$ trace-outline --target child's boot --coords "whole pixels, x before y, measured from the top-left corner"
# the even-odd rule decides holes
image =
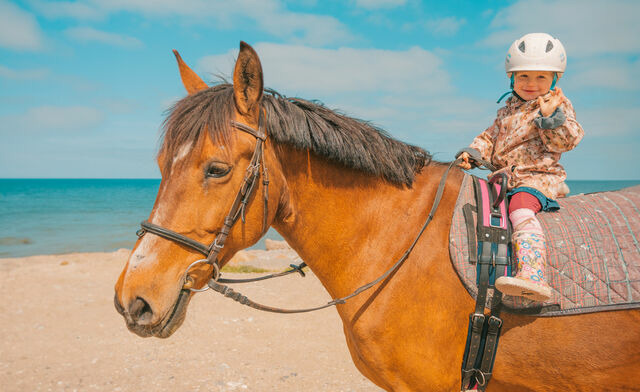
[[[504,276],[497,279],[494,286],[504,294],[514,296],[521,296],[536,301],[543,302],[547,300],[551,297],[551,289],[545,280],[544,273],[546,253],[545,237],[542,233],[533,231],[518,231],[513,234],[512,239],[513,249],[517,265],[517,273],[515,277]]]

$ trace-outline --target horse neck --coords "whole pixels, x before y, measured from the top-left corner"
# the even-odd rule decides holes
[[[333,297],[345,295],[367,280],[373,280],[392,265],[410,245],[424,222],[433,201],[439,180],[444,169],[442,164],[433,164],[424,168],[411,187],[393,185],[379,178],[336,165],[305,151],[303,152],[284,147],[280,151],[280,161],[287,186],[284,211],[274,223],[275,227],[315,273]]]

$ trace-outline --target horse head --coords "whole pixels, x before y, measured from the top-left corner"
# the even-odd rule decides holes
[[[255,51],[242,41],[233,76],[233,86],[223,85],[208,87],[183,61],[178,53],[174,50],[183,83],[189,95],[176,103],[165,122],[163,140],[157,159],[162,177],[157,197],[150,216],[139,233],[139,238],[115,286],[115,307],[124,317],[130,331],[142,336],[169,337],[185,319],[187,306],[193,293],[190,289],[203,287],[236,252],[253,244],[261,238],[276,215],[284,183],[275,154],[268,144],[261,103],[263,95],[263,79],[261,63]]]

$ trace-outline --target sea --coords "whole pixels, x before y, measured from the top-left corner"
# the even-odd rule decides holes
[[[0,258],[19,257],[44,254],[60,254],[76,252],[106,252],[124,248],[131,249],[137,238],[135,233],[141,221],[148,218],[160,183],[160,179],[0,179]],[[612,181],[567,181],[572,194],[614,190],[640,184],[640,180]],[[275,230],[270,229],[264,238],[252,248],[263,248],[265,238],[283,239]]]

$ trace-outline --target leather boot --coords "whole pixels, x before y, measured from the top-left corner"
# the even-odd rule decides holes
[[[496,280],[495,287],[504,294],[512,296],[521,296],[536,301],[543,302],[547,300],[551,297],[551,289],[545,280],[544,274],[546,254],[545,236],[540,232],[526,231],[518,231],[513,234],[512,238],[513,250],[517,265],[517,273],[515,277],[501,277]]]

